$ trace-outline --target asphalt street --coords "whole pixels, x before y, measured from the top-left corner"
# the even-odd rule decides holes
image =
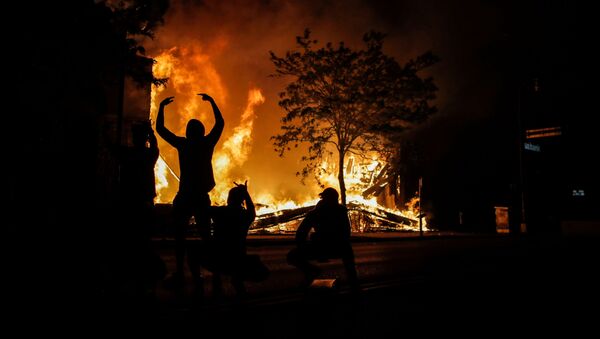
[[[600,249],[596,238],[570,237],[555,235],[533,236],[482,235],[448,235],[424,237],[357,237],[353,243],[362,292],[354,295],[346,286],[345,273],[339,259],[320,264],[323,278],[339,278],[338,290],[303,289],[301,274],[285,262],[285,255],[293,246],[290,238],[249,238],[249,252],[260,256],[272,273],[265,282],[247,284],[249,297],[243,301],[236,301],[225,278],[225,298],[212,299],[210,281],[206,286],[206,298],[200,302],[192,300],[190,288],[184,295],[178,295],[159,283],[155,300],[142,306],[116,301],[102,303],[103,315],[112,320],[129,319],[128,315],[135,314],[144,322],[185,330],[202,329],[218,335],[248,334],[272,337],[304,337],[319,333],[326,336],[383,337],[414,330],[436,332],[444,328],[456,331],[482,324],[503,330],[523,328],[533,331],[552,331],[556,326],[574,331],[586,329],[597,320],[600,280],[597,275]],[[172,241],[158,240],[154,245],[172,273],[174,266]]]

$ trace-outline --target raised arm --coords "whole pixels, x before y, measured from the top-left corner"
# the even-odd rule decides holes
[[[250,222],[254,221],[256,217],[256,213],[255,206],[248,191],[247,190],[247,180],[244,185],[245,189],[245,194],[244,199],[246,207],[247,210],[249,214]]]
[[[247,227],[249,227],[256,217],[256,213],[255,206],[247,189],[247,179],[244,184],[238,184],[234,182],[234,184],[238,187],[243,189],[243,198],[245,205],[247,213],[247,220],[244,221],[247,223]]]
[[[173,133],[166,128],[164,124],[164,108],[168,105],[173,102],[173,97],[168,97],[161,101],[159,108],[157,116],[156,128],[156,132],[167,142],[174,147],[176,147],[177,142],[179,138]]]
[[[204,93],[197,94],[200,95],[204,101],[209,101],[212,107],[213,112],[215,119],[215,124],[211,130],[207,137],[211,140],[216,144],[222,133],[224,128],[224,120],[221,112],[220,111],[213,98],[208,95]]]

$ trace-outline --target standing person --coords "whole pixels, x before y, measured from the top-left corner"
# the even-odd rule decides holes
[[[346,207],[338,203],[338,192],[333,188],[327,188],[319,194],[321,199],[314,208],[308,213],[299,226],[296,233],[296,247],[289,252],[287,258],[289,264],[297,267],[304,273],[307,285],[311,283],[320,272],[319,268],[308,261],[314,260],[323,260],[337,258],[342,258],[349,283],[353,290],[358,290],[358,281],[353,252],[350,241],[351,228]],[[309,231],[314,228],[314,232],[308,241]]]
[[[224,119],[213,98],[206,94],[200,93],[202,100],[207,101],[211,104],[215,119],[215,125],[209,133],[205,136],[205,127],[199,120],[191,119],[187,124],[185,137],[177,136],[164,126],[164,107],[173,102],[173,97],[167,97],[160,104],[157,117],[156,130],[161,137],[178,151],[180,170],[180,179],[179,190],[173,202],[173,206],[176,247],[176,270],[168,281],[174,288],[182,289],[184,281],[184,262],[186,253],[185,232],[191,217],[195,218],[196,225],[202,237],[206,240],[210,235],[210,217],[209,213],[211,202],[208,193],[214,188],[215,184],[212,166],[212,158],[215,147],[222,133],[224,126]],[[203,291],[203,282],[198,262],[188,252],[188,263],[195,286],[195,292],[201,295]]]
[[[159,153],[157,141],[149,121],[134,122],[131,127],[131,133],[132,147],[110,145],[119,163],[119,205],[120,229],[116,247],[118,255],[114,260],[120,264],[115,265],[120,272],[118,276],[125,277],[124,286],[130,279],[134,287],[133,293],[139,295],[153,294],[156,282],[164,277],[165,269],[164,264],[158,255],[152,249],[151,242],[154,199],[156,195],[154,169]]]
[[[131,231],[136,237],[141,236],[145,239],[150,238],[151,230],[148,226],[152,220],[154,201],[156,196],[155,183],[154,168],[159,155],[159,150],[157,144],[157,140],[151,127],[149,121],[133,123],[131,128],[132,142],[132,147],[122,147],[117,150],[117,156],[120,166],[120,205],[127,219]]]

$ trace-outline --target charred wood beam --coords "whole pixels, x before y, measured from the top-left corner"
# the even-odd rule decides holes
[[[377,228],[387,228],[391,230],[401,228],[418,226],[418,221],[398,214],[396,214],[377,208],[373,211],[365,209],[364,206],[352,203],[348,203],[349,212],[354,213],[358,213],[366,217],[373,219],[377,221]],[[251,227],[252,230],[267,228],[299,219],[305,217],[306,213],[314,208],[314,206],[309,206],[296,209],[285,210],[271,213],[257,217],[257,219]]]
[[[314,208],[314,206],[308,206],[306,207],[302,207],[295,209],[284,210],[263,215],[257,217],[257,219],[254,223],[251,228],[253,229],[258,228],[263,228],[268,227],[302,218],[306,215],[306,213]]]

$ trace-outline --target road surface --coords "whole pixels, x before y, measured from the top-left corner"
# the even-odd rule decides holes
[[[547,324],[566,326],[575,331],[595,322],[597,315],[599,279],[597,275],[600,250],[597,240],[564,237],[458,236],[403,239],[362,239],[353,243],[359,277],[364,291],[356,297],[345,289],[345,274],[339,259],[321,265],[324,277],[340,277],[341,292],[320,294],[301,288],[302,276],[295,268],[286,264],[285,258],[292,245],[291,241],[250,241],[249,254],[259,254],[271,271],[269,279],[260,283],[247,283],[249,298],[238,305],[232,298],[211,301],[210,277],[207,273],[206,300],[198,304],[191,302],[189,289],[185,296],[178,298],[161,284],[158,289],[158,306],[153,309],[155,322],[183,328],[208,327],[217,334],[230,335],[237,333],[279,337],[309,337],[317,331],[333,336],[345,335],[369,338],[404,333],[408,327],[424,326],[421,330],[435,330],[429,324],[475,323],[514,329],[524,324],[531,329],[537,326],[548,329]],[[174,267],[172,242],[157,242],[157,248],[171,273]],[[225,292],[230,298],[233,292],[225,280]]]

